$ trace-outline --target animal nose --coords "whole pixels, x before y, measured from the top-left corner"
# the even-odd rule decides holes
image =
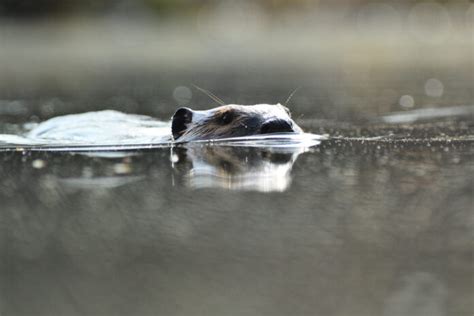
[[[284,120],[278,119],[274,119],[276,120],[271,120],[264,123],[261,128],[261,132],[262,134],[275,133],[294,132],[293,126],[292,122],[291,122]]]
[[[193,116],[193,112],[191,109],[184,107],[178,109],[175,113],[172,118],[172,131],[173,137],[175,140],[181,136],[185,131],[187,127],[187,124],[191,123]]]

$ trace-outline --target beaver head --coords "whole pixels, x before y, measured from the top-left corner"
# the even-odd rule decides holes
[[[273,133],[303,133],[302,129],[292,120],[288,109],[280,104],[273,105],[265,104],[242,106],[244,105],[225,105],[212,109],[204,111],[195,111],[185,107],[179,108],[172,117],[172,134],[174,140],[185,141],[213,139],[246,136]]]

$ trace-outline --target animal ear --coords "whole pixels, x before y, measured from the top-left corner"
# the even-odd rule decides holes
[[[175,140],[179,138],[186,130],[189,123],[191,123],[193,115],[193,111],[191,109],[184,107],[177,109],[172,118],[172,133],[173,137]]]

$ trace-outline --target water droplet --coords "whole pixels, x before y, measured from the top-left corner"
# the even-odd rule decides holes
[[[179,156],[175,154],[172,154],[171,157],[171,159],[170,159],[172,163],[176,163],[179,162]]]

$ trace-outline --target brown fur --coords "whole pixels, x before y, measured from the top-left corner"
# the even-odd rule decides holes
[[[261,104],[252,106],[232,105],[226,105],[206,111],[196,111],[188,110],[193,113],[193,117],[192,121],[186,124],[186,128],[179,132],[175,138],[185,141],[201,139],[206,139],[223,138],[245,136],[261,134],[261,129],[264,124],[270,121],[281,121],[288,122],[289,126],[293,127],[292,132],[299,133],[302,131],[291,118],[288,109],[279,104],[275,105]],[[173,120],[179,120],[179,117],[173,117]]]

